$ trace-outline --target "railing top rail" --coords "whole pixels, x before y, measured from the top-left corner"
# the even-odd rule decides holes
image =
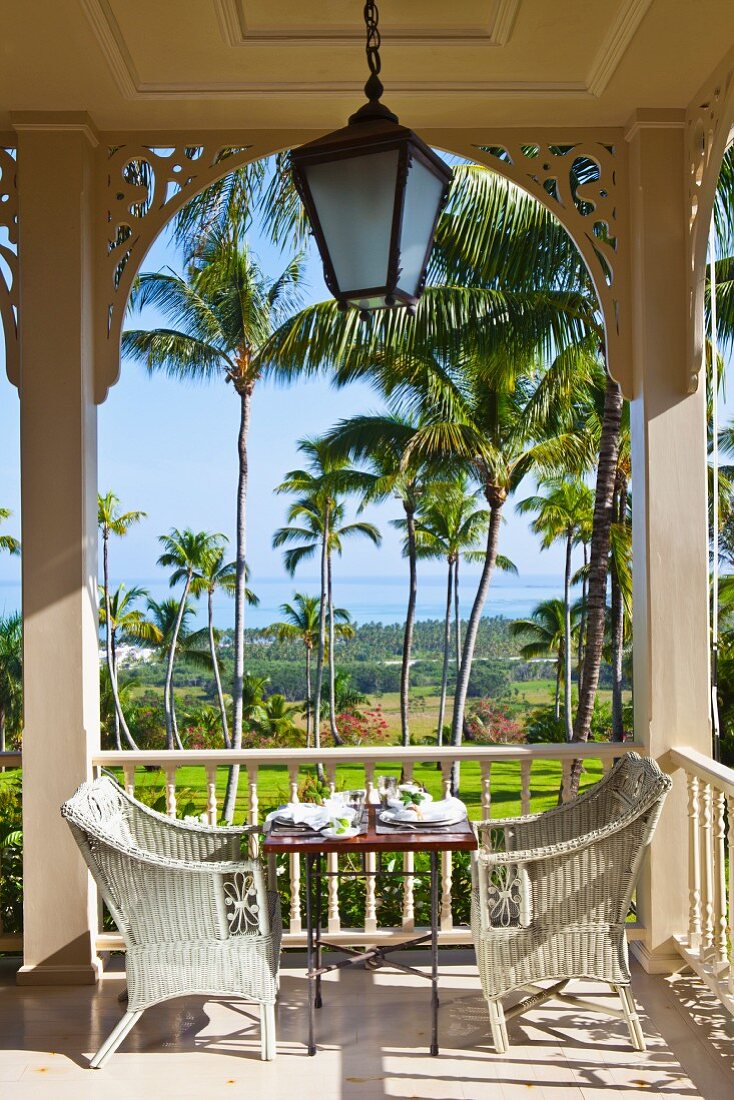
[[[22,765],[22,756],[21,752],[9,751],[0,752],[0,768],[20,768]]]
[[[431,746],[349,747],[314,749],[284,749],[133,751],[104,751],[93,754],[93,764],[99,766],[121,766],[127,764],[143,766],[222,766],[256,764],[289,764],[384,762],[463,761],[520,761],[524,759],[572,760],[576,758],[613,759],[632,751],[642,751],[639,745],[607,742],[588,743],[443,747]]]
[[[692,773],[704,781],[712,783],[718,788],[728,794],[734,796],[734,770],[691,748],[670,749],[670,756],[673,763],[687,772]]]

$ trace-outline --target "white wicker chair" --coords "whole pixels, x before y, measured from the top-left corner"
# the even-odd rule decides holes
[[[642,861],[672,782],[654,763],[631,752],[620,759],[607,776],[575,800],[542,814],[477,823],[480,849],[473,856],[472,930],[484,996],[487,1001],[493,1040],[497,1054],[508,1050],[506,1021],[550,999],[626,1019],[633,1048],[644,1051],[645,1043],[631,992],[625,922]],[[563,991],[573,978],[597,979],[612,986],[621,1000],[621,1009],[606,1008]],[[531,995],[509,1009],[503,1008],[502,997],[518,989]],[[537,984],[551,980],[550,987]]]
[[[185,995],[238,996],[261,1005],[261,1058],[271,1061],[276,1051],[274,1003],[277,995],[281,924],[277,893],[267,890],[259,861],[241,856],[241,840],[256,831],[249,827],[220,828],[188,823],[162,816],[131,797],[109,777],[83,784],[60,811],[68,822],[104,900],[125,942],[129,1009],[91,1061],[91,1067],[100,1068],[126,1037],[145,1009],[161,1001]]]

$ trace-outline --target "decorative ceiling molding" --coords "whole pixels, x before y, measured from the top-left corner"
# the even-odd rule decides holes
[[[587,88],[592,95],[598,98],[603,94],[629,46],[643,18],[651,5],[652,0],[623,0],[617,16],[604,39],[587,75]]]
[[[223,38],[228,46],[235,47],[266,45],[302,45],[305,39],[311,45],[350,46],[364,39],[364,31],[361,25],[336,27],[332,30],[314,30],[307,27],[291,27],[284,29],[277,27],[256,28],[248,25],[245,10],[246,0],[213,0]],[[452,30],[439,27],[408,27],[388,30],[390,41],[399,44],[412,44],[449,42],[453,45],[463,44],[476,46],[478,42],[494,46],[503,46],[509,42],[521,0],[487,0],[488,16],[485,25],[458,27]]]
[[[141,80],[109,0],[80,0],[122,96],[127,100],[187,98],[208,99],[285,96],[353,95],[362,92],[362,81],[240,81],[196,83],[188,82],[148,82]],[[418,96],[441,95],[485,95],[495,99],[512,98],[534,99],[543,97],[582,99],[598,98],[602,95],[653,0],[621,0],[621,5],[584,81],[553,82],[490,80],[443,81],[434,79],[390,82],[388,90],[392,93]],[[254,31],[246,28],[242,0],[213,0],[224,40],[231,46],[267,47],[304,44],[353,45],[363,34],[357,30],[337,29],[333,35],[303,31]],[[411,45],[431,43],[506,45],[510,39],[521,0],[498,0],[486,31],[461,28],[452,34],[444,30],[404,31],[390,37],[392,41]]]

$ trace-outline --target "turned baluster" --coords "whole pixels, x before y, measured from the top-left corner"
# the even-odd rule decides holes
[[[164,767],[165,783],[166,805],[166,812],[170,817],[175,818],[177,809],[176,788],[176,769],[175,765],[166,764]]]
[[[216,765],[206,765],[206,772],[207,798],[207,805],[206,810],[208,823],[212,826],[217,825],[218,811],[216,788],[216,782],[217,770]]]
[[[688,924],[689,946],[694,950],[699,950],[701,946],[702,930],[701,890],[700,827],[700,785],[697,775],[689,774],[688,779],[689,852],[689,920]]]

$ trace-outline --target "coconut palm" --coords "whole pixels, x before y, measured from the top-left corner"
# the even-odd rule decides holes
[[[214,594],[219,589],[229,594],[234,594],[237,586],[236,562],[224,562],[224,546],[218,546],[207,555],[192,575],[191,590],[194,595],[207,594],[207,614],[209,641],[218,702],[224,748],[231,748],[226,707],[222,686],[217,650],[218,634],[214,626],[213,606]],[[250,588],[246,586],[245,597],[248,606],[259,606],[259,599]],[[249,569],[246,565],[245,579],[249,581]]]
[[[272,332],[298,305],[304,258],[297,254],[276,278],[266,278],[236,225],[227,220],[210,225],[195,244],[184,277],[172,271],[142,274],[136,282],[131,301],[133,310],[150,305],[162,310],[172,327],[124,332],[122,343],[123,353],[144,364],[150,372],[161,371],[175,378],[204,382],[218,379],[231,384],[239,402],[237,513],[232,747],[241,747],[246,589],[246,513],[248,482],[248,438],[253,393],[266,367],[261,352]],[[234,794],[225,800],[225,815],[233,812]]]
[[[157,626],[146,617],[144,611],[134,606],[139,600],[148,598],[148,591],[138,586],[133,586],[128,590],[124,585],[120,585],[103,604],[100,610],[100,623],[107,631],[107,607],[110,614],[109,625],[111,660],[111,667],[120,704],[120,709],[124,712],[123,692],[119,683],[117,649],[119,643],[126,643],[156,645],[160,643],[160,636]],[[109,677],[109,689],[113,704],[110,708],[114,719],[116,712],[112,684],[112,677]],[[103,589],[100,585],[100,594],[104,596]]]
[[[0,552],[6,552],[13,556],[19,556],[21,551],[21,544],[19,540],[13,536],[6,534],[0,534]],[[6,508],[0,508],[0,523],[10,518],[13,514],[11,510]]]
[[[516,507],[521,514],[536,514],[531,526],[533,533],[541,536],[541,549],[547,549],[559,540],[565,544],[564,592],[565,624],[564,656],[565,665],[564,717],[567,741],[571,740],[573,736],[571,701],[571,668],[572,664],[571,621],[572,552],[575,541],[588,524],[593,510],[593,492],[581,479],[552,478],[541,483],[541,491],[519,502]]]
[[[173,664],[170,656],[185,658],[188,663],[209,671],[212,665],[207,629],[190,630],[190,623],[195,614],[192,604],[187,600],[182,607],[180,599],[170,597],[159,601],[149,598],[147,602],[148,611],[152,622],[156,629],[156,640],[150,644],[157,651],[167,667],[171,664],[171,677],[169,697],[169,705],[173,715],[171,728],[175,733],[177,747],[182,748],[175,717],[175,697],[173,687]],[[170,743],[166,748],[173,748],[173,736]],[[165,710],[165,689],[164,691],[164,712]],[[168,723],[166,733],[168,742]]]
[[[311,717],[313,705],[312,678],[312,662],[314,648],[318,646],[320,598],[296,592],[292,603],[281,604],[280,610],[285,619],[269,626],[266,631],[281,641],[292,639],[300,641],[304,646],[306,653],[306,691],[305,706],[307,747],[311,748]],[[334,608],[335,636],[344,638],[355,636],[349,612],[342,608]]]
[[[23,631],[22,616],[16,613],[9,616],[0,618],[0,752],[6,751],[8,731],[15,732],[20,729],[22,722],[22,699],[23,677],[22,652]]]
[[[387,411],[380,414],[358,415],[338,423],[324,438],[335,457],[369,461],[371,480],[366,480],[363,497],[363,506],[393,496],[400,501],[404,514],[401,524],[406,533],[404,551],[409,567],[409,592],[403,638],[400,689],[401,735],[403,745],[410,745],[409,710],[410,672],[417,592],[416,512],[431,473],[425,462],[412,462],[407,449],[418,426],[413,417]]]
[[[172,688],[173,672],[179,633],[187,606],[190,593],[197,594],[192,588],[192,581],[200,576],[207,565],[207,560],[222,547],[224,535],[202,532],[195,532],[188,528],[183,530],[172,528],[168,535],[160,535],[158,540],[164,549],[158,560],[158,565],[172,570],[169,582],[172,588],[183,581],[183,587],[178,605],[178,612],[171,633],[164,688],[164,706],[167,749],[172,750],[175,742],[178,748],[183,748],[178,732]]]
[[[452,602],[455,608],[455,630],[458,638],[460,627],[458,596],[458,572],[460,558],[473,550],[485,534],[490,517],[487,510],[477,506],[477,492],[469,490],[466,475],[459,475],[454,482],[433,484],[421,504],[416,523],[417,556],[422,559],[441,559],[447,562],[447,583],[443,646],[443,660],[437,731],[437,744],[442,744],[446,704],[451,640],[451,624]],[[457,676],[459,668],[457,652]]]
[[[278,529],[273,538],[273,547],[285,547],[284,562],[287,570],[292,576],[299,564],[320,552],[321,595],[316,680],[314,696],[314,745],[320,748],[320,712],[325,657],[328,652],[329,713],[331,734],[336,744],[342,743],[336,724],[334,697],[334,655],[335,627],[333,597],[333,556],[342,554],[344,541],[356,537],[366,537],[379,547],[382,539],[375,525],[362,521],[345,523],[346,510],[343,498],[350,493],[364,494],[372,484],[371,476],[350,466],[347,459],[335,457],[325,440],[302,440],[298,448],[309,458],[309,468],[290,471],[275,492],[299,494],[287,512],[288,526]]]
[[[110,594],[109,553],[109,541],[112,534],[122,538],[127,534],[131,527],[140,522],[147,514],[139,509],[121,513],[119,498],[109,490],[105,495],[98,494],[98,526],[102,535],[103,551],[103,594],[105,614],[105,631],[106,657],[110,678],[110,685],[114,703],[115,720],[114,725],[115,744],[117,749],[121,748],[120,731],[124,736],[129,748],[135,749],[136,747],[126,723],[119,697],[117,679],[112,650]]]
[[[565,601],[556,598],[540,602],[534,609],[529,619],[519,619],[512,622],[509,628],[511,637],[521,639],[523,643],[519,650],[519,655],[526,661],[548,657],[554,658],[556,665],[554,711],[554,717],[557,723],[560,719],[560,709],[561,687],[566,660],[567,635],[566,630],[566,608]],[[580,608],[578,603],[571,608],[571,624],[572,636],[578,628],[580,617]]]

